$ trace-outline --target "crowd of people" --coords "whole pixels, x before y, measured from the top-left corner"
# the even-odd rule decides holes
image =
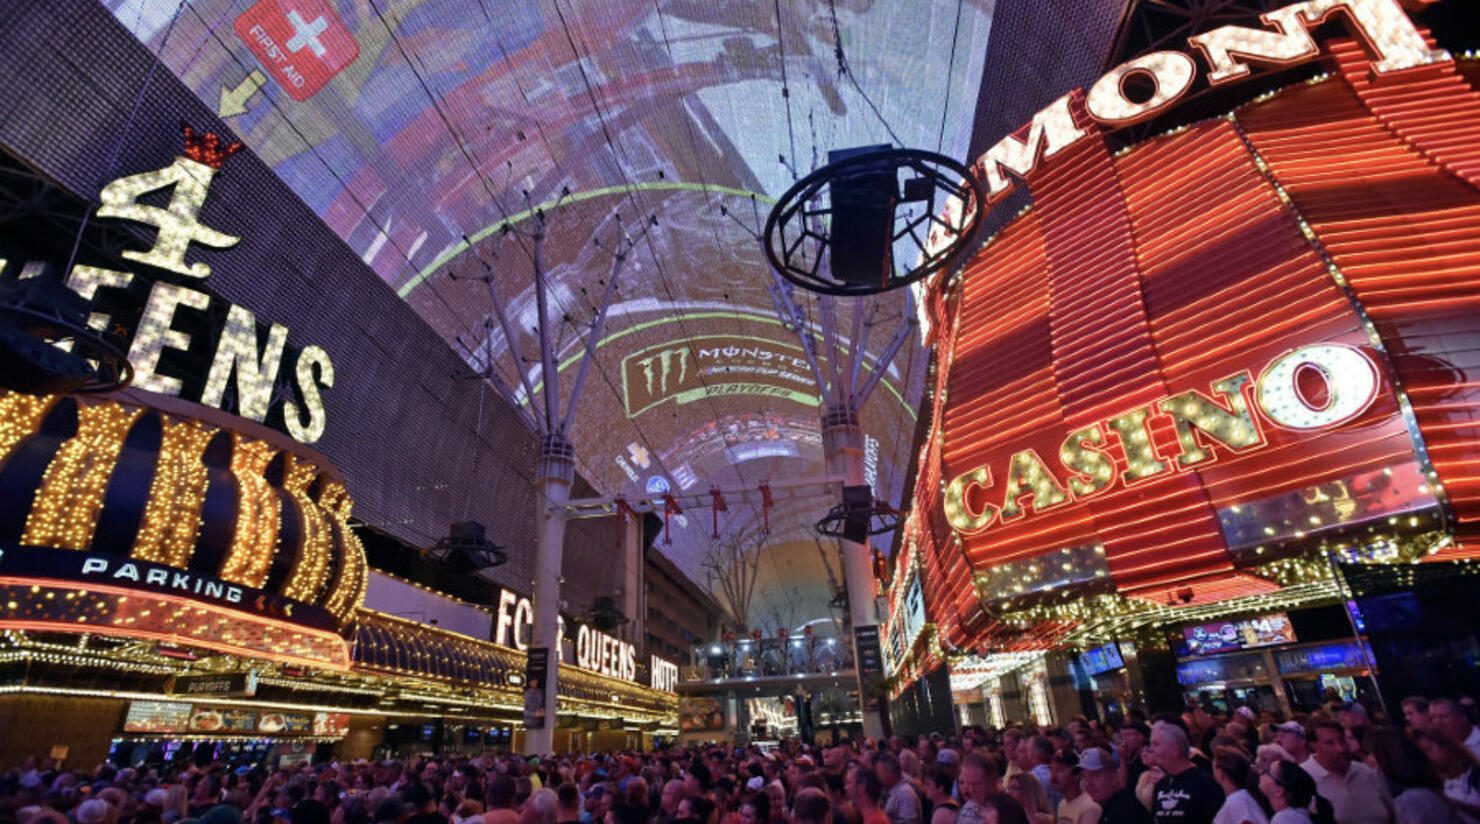
[[[337,762],[272,769],[260,764],[176,762],[168,765],[103,766],[93,770],[68,769],[37,758],[0,775],[0,824],[850,824],[1480,824],[1480,730],[1459,701],[1410,698],[1393,724],[1353,703],[1289,720],[1241,707],[1227,716],[1193,708],[1180,715],[1125,718],[1107,724],[1078,718],[1061,727],[1018,725],[1001,730],[969,728],[962,733],[810,745],[788,740],[773,748],[705,746],[654,751],[537,758],[510,754],[422,755],[400,760]]]

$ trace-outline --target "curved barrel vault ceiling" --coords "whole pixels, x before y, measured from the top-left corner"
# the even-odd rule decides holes
[[[212,106],[262,68],[235,24],[247,14],[294,13],[311,24],[326,8],[354,41],[359,54],[317,91],[299,101],[271,76],[226,123],[478,372],[496,364],[487,388],[526,404],[517,368],[541,387],[530,243],[503,226],[532,231],[542,213],[548,227],[544,255],[564,394],[570,390],[618,240],[615,214],[634,236],[648,217],[657,219],[628,255],[572,430],[580,473],[602,493],[637,497],[662,486],[694,492],[823,474],[817,396],[794,337],[776,321],[765,260],[754,237],[774,199],[834,149],[893,142],[965,157],[993,9],[991,0],[558,0],[195,0],[105,0],[114,15]],[[797,611],[808,618],[825,614],[828,589],[810,527],[835,501],[816,497],[778,504],[752,619]],[[865,434],[878,442],[876,493],[899,505],[927,361],[916,339],[898,355],[861,417]],[[659,547],[701,585],[708,575],[712,520],[706,507],[674,520]],[[867,352],[881,352],[905,309],[898,293],[868,303]],[[516,360],[491,315],[484,273],[490,271],[515,333]],[[722,533],[759,528],[758,506],[742,504],[719,516]],[[839,41],[852,77],[839,73]]]

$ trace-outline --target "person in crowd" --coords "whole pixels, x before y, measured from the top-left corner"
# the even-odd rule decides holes
[[[954,782],[951,773],[943,769],[937,768],[929,773],[926,777],[925,787],[926,799],[931,806],[929,824],[955,824],[960,808],[953,794]]]
[[[1099,824],[1150,824],[1153,820],[1148,810],[1136,797],[1133,789],[1126,786],[1126,774],[1116,756],[1106,747],[1095,747],[1080,756],[1081,781],[1085,792],[1101,809]]]
[[[961,799],[957,784],[962,762],[962,757],[959,751],[953,748],[946,747],[938,751],[936,758],[936,767],[950,777],[951,781],[950,794],[958,803]]]
[[[1400,822],[1431,822],[1435,824],[1463,824],[1445,797],[1439,777],[1416,743],[1402,731],[1390,726],[1368,731],[1364,743],[1376,768],[1388,784],[1393,800],[1396,820]]]
[[[1183,824],[1210,824],[1224,802],[1224,793],[1212,775],[1193,764],[1191,746],[1185,730],[1170,721],[1162,721],[1153,726],[1150,747],[1153,760],[1164,776],[1154,786],[1151,811],[1156,821]]]
[[[874,771],[860,767],[853,771],[849,779],[849,800],[858,811],[863,824],[890,824],[888,817],[880,806],[883,795],[882,785]]]
[[[1126,772],[1126,784],[1131,787],[1135,787],[1148,766],[1144,760],[1143,755],[1150,738],[1150,728],[1143,722],[1131,722],[1122,726],[1117,732],[1116,739],[1120,758]]]
[[[582,824],[604,824],[606,812],[610,809],[612,798],[608,792],[606,783],[600,782],[592,785],[586,792],[584,798],[585,810],[582,817]]]
[[[1439,698],[1430,703],[1428,715],[1432,728],[1438,732],[1449,737],[1471,752],[1476,758],[1480,760],[1480,727],[1476,727],[1458,701],[1448,698]]]
[[[1097,824],[1100,818],[1101,810],[1098,804],[1083,791],[1079,754],[1073,750],[1061,750],[1055,754],[1050,767],[1050,780],[1053,788],[1061,797],[1056,809],[1054,819],[1055,824]]]
[[[1288,753],[1291,760],[1298,764],[1304,763],[1311,755],[1310,748],[1308,744],[1308,731],[1302,723],[1293,720],[1284,722],[1275,726],[1274,742],[1284,749]]]
[[[715,824],[717,810],[714,802],[705,796],[699,795],[686,796],[680,803],[678,820],[687,824]]]
[[[487,784],[485,802],[486,810],[483,816],[483,824],[518,824],[518,812],[514,809],[515,805],[516,786],[515,781],[506,774],[496,774]]]
[[[904,777],[900,760],[892,752],[879,753],[874,762],[874,769],[885,793],[883,809],[891,824],[921,824],[921,805],[915,789]]]
[[[826,794],[821,790],[814,788],[805,788],[796,793],[793,806],[792,824],[832,824],[832,805]]]
[[[1037,735],[1024,740],[1022,747],[1026,748],[1027,752],[1023,760],[1026,768],[1034,777],[1047,794],[1050,813],[1059,800],[1058,794],[1049,788],[1051,774],[1050,765],[1053,755],[1057,748],[1049,737],[1042,735]]]
[[[1258,787],[1258,776],[1244,752],[1235,748],[1223,748],[1215,751],[1213,761],[1213,776],[1225,793],[1224,802],[1213,819],[1213,824],[1267,824],[1270,811]]]
[[[1314,780],[1318,793],[1329,801],[1338,824],[1392,824],[1395,820],[1393,802],[1385,781],[1366,763],[1353,761],[1345,739],[1345,730],[1337,722],[1327,719],[1318,719],[1310,725],[1309,744],[1313,754],[1300,765]]]
[[[520,820],[522,824],[558,824],[558,797],[556,792],[548,788],[541,788],[531,793],[529,797],[522,806]],[[609,811],[604,824],[644,824],[647,811],[637,808],[637,821],[633,822],[631,812],[619,810],[616,807],[632,805],[614,805],[613,810]]]
[[[1428,729],[1429,721],[1429,702],[1427,697],[1415,695],[1404,698],[1400,705],[1405,725],[1410,732]]]
[[[1053,824],[1054,814],[1046,789],[1032,772],[1020,772],[1007,779],[1005,788],[1008,795],[1023,807],[1031,824]]]
[[[557,799],[557,824],[579,824],[580,814],[580,794],[577,786],[568,781],[559,785],[556,791]],[[669,805],[661,809],[660,821],[664,815],[668,817],[662,824],[669,824],[676,817],[678,798],[677,790],[681,790],[682,784],[675,780],[665,786],[664,803]],[[671,800],[666,790],[673,785],[676,789]]]
[[[740,824],[769,824],[771,817],[771,798],[764,790],[755,790],[749,795],[741,805],[739,818]]]
[[[1480,764],[1470,752],[1446,736],[1422,729],[1411,733],[1415,742],[1441,779],[1446,798],[1465,824],[1480,824]]]
[[[1292,761],[1280,760],[1273,763],[1269,771],[1260,776],[1260,789],[1269,801],[1274,812],[1269,824],[1336,824],[1329,801],[1317,793],[1315,780],[1303,769]]]
[[[676,819],[678,806],[684,795],[684,781],[677,778],[671,778],[662,784],[659,805],[659,824],[671,824]],[[572,802],[579,808],[579,790],[572,784],[562,785],[562,791],[565,786],[570,786],[573,794]]]
[[[1001,790],[1000,765],[984,753],[973,752],[964,756],[958,784],[962,799],[962,805],[957,817],[957,824],[988,824],[989,820],[1001,819],[1003,806],[998,801],[1006,795]],[[1010,806],[1020,806],[1009,797]]]
[[[1273,762],[1279,760],[1295,761],[1294,759],[1281,745],[1273,743],[1260,744],[1255,752],[1255,774],[1262,774],[1268,771]]]

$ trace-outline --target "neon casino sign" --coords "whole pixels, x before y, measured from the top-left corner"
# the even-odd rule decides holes
[[[88,323],[95,329],[121,329],[128,318],[137,317],[126,355],[134,371],[133,388],[183,398],[223,410],[232,404],[227,390],[235,385],[234,413],[257,422],[268,422],[269,412],[281,412],[280,428],[299,442],[311,444],[322,438],[327,420],[321,393],[334,383],[334,367],[328,352],[316,345],[303,346],[286,364],[288,328],[271,323],[262,339],[254,312],[173,280],[152,278],[141,310],[131,299],[138,292],[135,272],[77,263],[66,276],[65,284],[93,306]],[[202,224],[199,217],[213,179],[224,161],[242,147],[238,142],[223,147],[215,134],[198,135],[186,126],[184,154],[165,167],[120,178],[102,188],[97,217],[143,224],[157,230],[152,246],[145,251],[123,250],[120,256],[154,272],[165,273],[192,284],[208,279],[212,271],[208,263],[185,260],[192,245],[221,250],[236,246],[242,239]],[[203,374],[187,374],[175,364],[168,370],[160,368],[167,351],[186,352],[197,349],[198,330],[203,315],[209,330],[210,364]],[[280,376],[285,370],[295,385],[300,404],[291,398],[275,403]],[[142,202],[145,197],[169,189],[168,205],[161,207]],[[217,324],[208,319],[220,315],[224,303],[224,322]]]
[[[959,535],[974,535],[1026,516],[1025,500],[1034,516],[1108,492],[1118,484],[1128,487],[1152,477],[1199,468],[1216,460],[1218,448],[1244,454],[1268,445],[1259,420],[1261,416],[1274,426],[1294,432],[1324,431],[1359,418],[1375,401],[1382,381],[1377,366],[1363,349],[1342,344],[1311,344],[1287,352],[1269,362],[1255,382],[1247,369],[1210,384],[1213,396],[1195,389],[1159,399],[1066,435],[1058,451],[1059,470],[1055,472],[1033,448],[1012,453],[1003,475],[1004,487],[992,494],[995,481],[991,466],[978,466],[955,477],[946,487],[942,505],[948,522]],[[1159,456],[1154,446],[1149,425],[1154,418],[1170,419],[1181,451],[1176,456]]]
[[[1259,19],[1276,30],[1227,25],[1188,38],[1188,45],[1202,54],[1210,68],[1206,81],[1214,87],[1248,78],[1252,64],[1289,68],[1319,58],[1321,50],[1309,32],[1340,13],[1356,35],[1378,59],[1371,66],[1376,75],[1382,76],[1453,59],[1445,49],[1431,49],[1395,0],[1305,0],[1263,14]],[[1141,55],[1122,63],[1098,79],[1083,96],[1082,109],[1093,121],[1112,130],[1146,121],[1174,106],[1190,91],[1198,75],[1194,58],[1180,51],[1164,50]],[[1035,170],[1040,160],[1050,158],[1093,134],[1077,122],[1073,105],[1079,91],[1062,96],[1036,113],[1029,123],[989,148],[974,164],[973,172],[987,183],[988,201],[995,202],[1006,196],[1015,185],[1003,169],[1025,178]],[[1153,91],[1145,100],[1132,100],[1125,91],[1130,80],[1150,81]]]

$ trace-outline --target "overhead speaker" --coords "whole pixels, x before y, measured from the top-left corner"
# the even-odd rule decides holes
[[[888,257],[893,230],[894,211],[899,195],[895,163],[886,156],[880,157],[879,153],[890,149],[888,144],[829,152],[829,165],[853,158],[862,158],[860,162],[845,165],[830,187],[831,209],[831,271],[834,279],[847,283],[881,287],[887,283],[891,267]]]

